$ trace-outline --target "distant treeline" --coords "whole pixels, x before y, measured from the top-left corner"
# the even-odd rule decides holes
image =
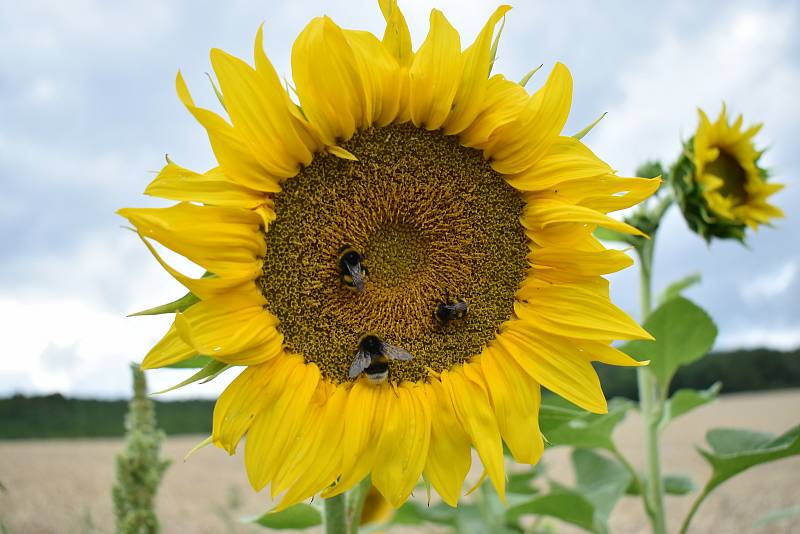
[[[115,437],[124,435],[124,420],[129,403],[125,400],[106,401],[66,398],[59,394],[30,397],[19,395],[0,400],[0,439],[51,438]],[[210,434],[214,401],[206,400],[191,400],[193,401],[155,402],[158,426],[168,434]]]
[[[670,393],[682,388],[705,389],[719,381],[722,385],[722,394],[726,393],[791,388],[800,388],[800,349],[789,352],[785,352],[766,349],[755,349],[712,353],[700,360],[680,369],[676,374],[671,384]],[[635,369],[600,365],[596,365],[605,392],[608,397],[624,397],[637,399],[636,373]]]
[[[127,400],[107,401],[72,399],[56,394],[36,397],[16,396],[0,400],[0,439],[111,437],[123,435]],[[672,390],[686,388],[705,389],[718,380],[723,383],[722,393],[800,387],[800,349],[792,352],[782,352],[764,349],[713,353],[702,360],[680,370],[673,381]],[[213,406],[213,401],[191,401],[155,402],[158,424],[167,434],[210,434]],[[634,369],[597,365],[607,397],[622,396],[636,398],[636,373]]]

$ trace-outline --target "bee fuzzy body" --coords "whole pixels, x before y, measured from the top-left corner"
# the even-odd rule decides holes
[[[363,256],[349,244],[345,244],[338,250],[337,265],[339,272],[340,283],[346,287],[359,293],[363,293],[365,286],[365,279],[368,275],[368,269],[363,263]]]
[[[453,321],[463,319],[468,313],[469,309],[469,305],[466,300],[460,298],[456,299],[450,299],[449,293],[445,290],[445,296],[442,302],[438,303],[434,310],[433,314],[434,318],[439,324],[446,325]]]
[[[409,352],[399,347],[390,344],[371,334],[367,334],[361,337],[349,374],[349,378],[354,379],[363,373],[370,384],[377,385],[384,383],[388,379],[389,371],[388,360],[396,360],[407,361],[413,357]]]

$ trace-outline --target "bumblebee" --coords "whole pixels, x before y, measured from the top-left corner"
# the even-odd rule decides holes
[[[469,306],[466,300],[460,298],[456,299],[451,299],[449,295],[449,291],[445,288],[443,301],[438,303],[433,313],[435,319],[439,324],[448,325],[451,321],[463,319],[467,314],[469,310]]]
[[[344,244],[338,251],[337,265],[339,270],[339,278],[341,284],[359,293],[363,293],[365,288],[365,278],[369,275],[367,267],[363,263],[363,256],[349,244]]]
[[[388,360],[395,360],[407,361],[414,357],[409,352],[399,347],[390,344],[371,334],[365,334],[359,341],[358,348],[349,371],[349,378],[354,379],[363,372],[366,376],[369,383],[379,385],[386,381],[388,377]]]

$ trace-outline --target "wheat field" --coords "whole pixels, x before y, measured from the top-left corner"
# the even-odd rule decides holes
[[[0,441],[0,480],[6,489],[0,491],[0,521],[10,533],[58,533],[113,532],[113,519],[110,490],[114,477],[114,456],[123,447],[120,439],[89,440]],[[184,453],[204,437],[200,436],[168,437],[164,452],[174,462],[167,472],[158,496],[158,511],[164,533],[266,532],[260,528],[240,523],[238,518],[255,515],[268,508],[268,495],[253,493],[248,484],[240,455],[230,457],[222,451],[211,448],[202,449],[187,462],[182,461]],[[693,447],[702,443],[705,428],[729,426],[779,433],[800,422],[800,393],[799,389],[768,393],[730,395],[685,417],[682,424],[666,431],[663,450],[665,473],[689,473],[700,485],[710,472]],[[707,500],[694,522],[692,533],[725,533],[742,532],[775,533],[800,531],[800,518],[756,528],[752,523],[769,510],[800,504],[800,458],[792,458],[753,469],[721,487]],[[621,534],[645,532],[647,523],[639,500],[624,498],[611,517],[612,532]],[[634,465],[642,466],[641,421],[633,413],[617,430],[615,438]],[[568,450],[555,449],[547,452],[548,475],[563,482],[570,482]],[[667,502],[671,531],[675,532],[692,499],[685,497],[669,497]],[[558,532],[578,532],[571,528],[559,525]]]

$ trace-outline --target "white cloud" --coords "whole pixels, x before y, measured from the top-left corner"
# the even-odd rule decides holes
[[[689,137],[696,125],[696,107],[701,107],[715,116],[724,100],[731,111],[744,113],[746,122],[764,122],[768,125],[762,136],[779,136],[795,126],[800,118],[800,107],[779,95],[800,95],[800,67],[795,60],[797,7],[793,5],[772,7],[741,3],[718,13],[699,34],[687,34],[674,25],[664,33],[654,35],[657,45],[637,60],[619,76],[618,84],[622,95],[592,139],[592,145],[625,173],[631,173],[643,158],[656,157],[671,161],[680,150],[679,139]]]
[[[736,330],[732,329],[723,333],[715,345],[715,350],[751,349],[765,347],[777,350],[795,350],[800,344],[800,324],[786,327],[760,326]]]
[[[770,299],[780,295],[790,288],[796,278],[799,269],[797,260],[791,260],[776,269],[767,272],[753,278],[742,281],[740,285],[740,292],[744,300],[749,303]]]

